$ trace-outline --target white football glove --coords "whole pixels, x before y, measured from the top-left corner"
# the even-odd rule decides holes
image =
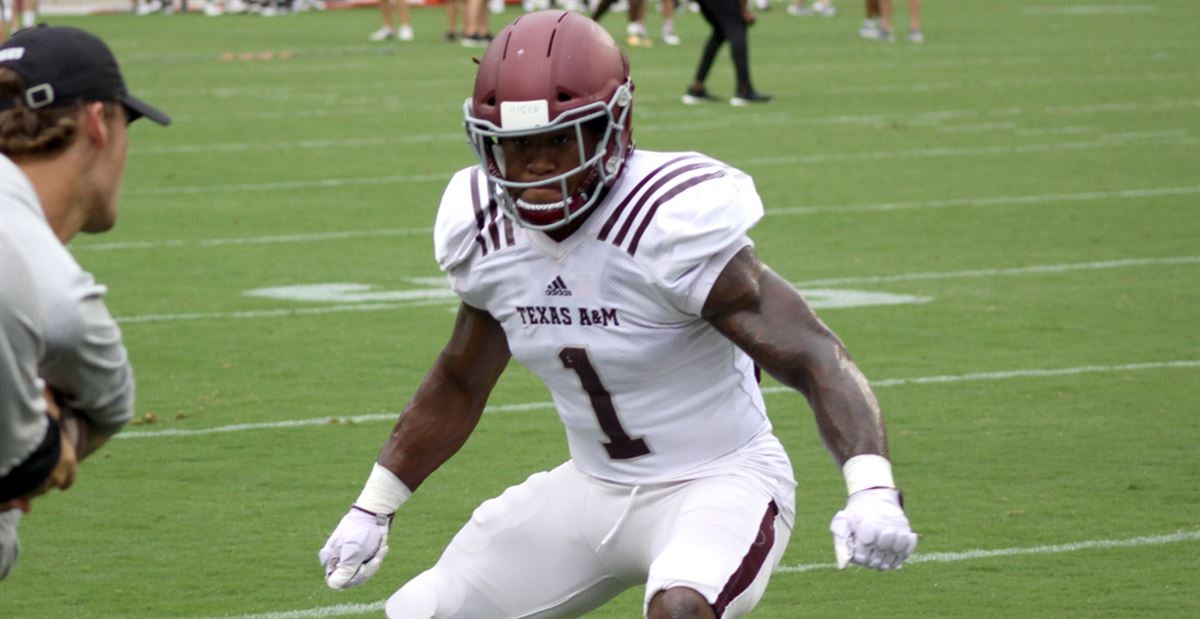
[[[891,488],[872,488],[856,492],[848,498],[846,506],[835,515],[830,525],[838,569],[844,569],[852,563],[880,570],[898,569],[916,548],[917,536],[912,530],[901,505],[899,492]]]
[[[388,551],[387,539],[392,518],[391,514],[377,514],[353,505],[341,520],[319,553],[319,559],[325,570],[325,582],[332,589],[346,589],[360,585],[376,573]]]

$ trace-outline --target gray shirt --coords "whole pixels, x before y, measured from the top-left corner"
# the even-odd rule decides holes
[[[134,384],[132,371],[119,329],[102,300],[106,289],[79,265],[52,231],[31,182],[12,161],[0,154],[0,229],[4,230],[31,267],[42,311],[44,351],[38,370],[42,379],[62,396],[63,406],[86,419],[99,431],[111,435],[117,433],[133,416]]]
[[[0,227],[0,478],[7,474],[30,455],[43,440],[47,431],[47,405],[42,396],[42,382],[38,377],[38,364],[43,348],[41,310],[32,273],[27,262],[6,230]]]
[[[26,261],[17,251],[16,245],[4,229],[0,227],[0,479],[26,459],[42,442],[48,428],[45,401],[42,396],[42,383],[37,374],[38,361],[42,353],[42,320],[33,275]],[[0,513],[0,579],[4,578],[15,564],[19,551],[17,527],[22,512],[14,509]]]

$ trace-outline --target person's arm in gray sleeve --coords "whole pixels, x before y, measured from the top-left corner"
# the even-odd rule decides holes
[[[4,489],[0,493],[0,579],[6,577],[16,563],[20,547],[17,528],[22,513],[16,509],[7,509],[8,494],[21,493],[25,486],[38,480],[25,478],[41,474],[42,466],[23,467],[41,446],[50,426],[45,402],[41,394],[41,384],[37,377],[37,362],[42,352],[41,313],[33,280],[26,263],[4,233],[0,230],[0,484]]]
[[[45,308],[49,323],[47,327],[47,353],[40,366],[41,376],[51,388],[65,414],[68,432],[74,438],[79,458],[83,459],[118,432],[133,417],[134,395],[134,382],[132,370],[119,328],[103,302],[104,287],[95,283],[87,273],[81,272],[71,287],[71,294],[61,297],[58,306]],[[70,416],[87,423],[75,429]]]

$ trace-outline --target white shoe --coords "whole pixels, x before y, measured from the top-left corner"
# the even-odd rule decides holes
[[[242,0],[231,0],[226,3],[225,10],[227,13],[234,14],[238,14],[246,12],[247,8],[245,2]]]
[[[488,5],[489,11],[493,14],[499,14],[503,13],[505,8],[505,4],[504,0],[488,0]]]
[[[755,0],[755,8],[760,11],[768,11],[770,8],[770,4],[769,0]]]
[[[833,6],[830,0],[817,0],[814,4],[813,11],[822,16],[827,17],[834,17],[837,12],[836,7]]]
[[[672,30],[664,29],[662,33],[662,38],[664,43],[669,46],[677,46],[681,44],[681,40]]]
[[[372,33],[368,37],[370,41],[383,41],[389,39],[395,38],[396,34],[394,30],[386,26],[384,26]]]
[[[814,9],[806,5],[789,4],[787,8],[787,14],[794,16],[810,16],[814,14]]]
[[[412,27],[409,25],[402,25],[396,35],[399,40],[404,41],[412,41],[414,38],[414,33]]]
[[[151,0],[142,4],[139,4],[135,10],[135,14],[139,16],[144,16],[162,10],[163,6],[159,0]]]
[[[876,40],[880,38],[881,31],[877,20],[871,19],[864,19],[863,23],[860,27],[858,31],[860,37],[865,39]]]
[[[908,40],[913,43],[919,44],[924,43],[924,37],[921,31],[917,30],[909,31]]]

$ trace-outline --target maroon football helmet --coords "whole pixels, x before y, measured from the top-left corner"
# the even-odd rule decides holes
[[[469,140],[488,178],[493,197],[508,215],[524,227],[540,230],[551,230],[565,225],[590,209],[623,172],[625,160],[633,148],[631,132],[632,81],[627,57],[603,28],[587,16],[565,11],[541,11],[523,15],[502,30],[487,49],[478,67],[473,96],[463,104]],[[583,126],[591,123],[603,124],[604,130],[594,152],[586,154],[581,147],[579,166],[551,178],[527,184],[507,180],[498,140],[574,128],[578,142],[584,145]],[[531,204],[515,198],[526,188],[559,185],[565,199],[555,204]],[[568,179],[580,172],[586,175],[574,193],[568,196]]]

